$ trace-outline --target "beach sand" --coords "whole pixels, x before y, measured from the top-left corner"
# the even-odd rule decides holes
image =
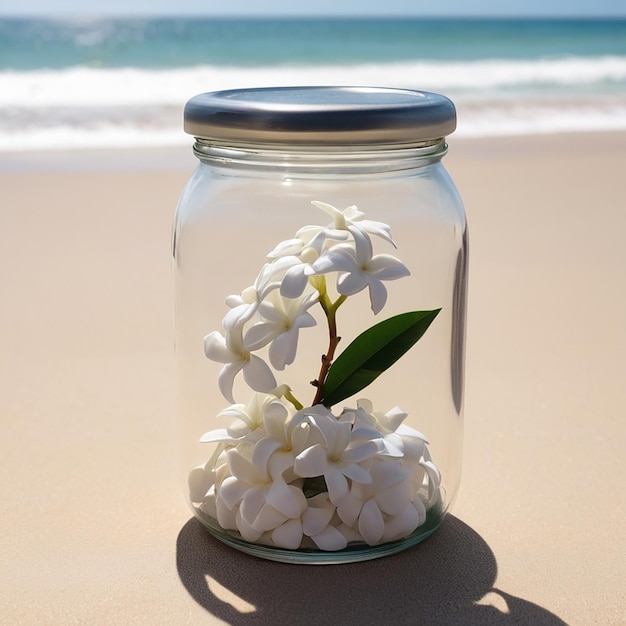
[[[0,519],[0,622],[8,624],[534,624],[626,624],[626,492],[624,488],[626,309],[625,204],[626,134],[605,133],[473,140],[451,138],[446,164],[464,199],[470,225],[470,281],[467,356],[465,462],[460,494],[450,517],[428,541],[400,555],[362,564],[318,568],[263,562],[223,547],[200,528],[185,505],[177,476],[170,225],[177,198],[195,163],[189,149],[45,155],[0,155],[0,232],[2,305],[0,309],[0,481],[3,507]]]

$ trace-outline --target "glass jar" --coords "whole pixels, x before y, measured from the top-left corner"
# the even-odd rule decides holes
[[[461,200],[441,161],[447,150],[445,138],[457,125],[453,102],[438,94],[387,88],[303,87],[234,90],[197,95],[185,105],[185,131],[194,136],[199,165],[180,197],[173,232],[176,303],[176,347],[180,397],[180,431],[185,494],[197,518],[221,541],[256,556],[285,562],[338,563],[370,559],[400,551],[426,538],[438,527],[456,496],[461,471],[465,314],[467,271],[467,227]]]

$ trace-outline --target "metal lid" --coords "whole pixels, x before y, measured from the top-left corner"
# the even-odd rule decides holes
[[[453,102],[440,94],[403,89],[360,87],[278,87],[230,90],[206,93],[195,96],[187,102],[184,112],[184,131],[199,138],[221,141],[279,144],[294,144],[319,146],[343,144],[359,145],[384,144],[409,144],[439,139],[452,133],[456,127],[456,112]]]

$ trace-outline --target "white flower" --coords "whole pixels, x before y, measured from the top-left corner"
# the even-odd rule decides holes
[[[409,415],[399,407],[395,407],[386,413],[382,413],[374,410],[372,402],[367,399],[363,398],[356,401],[358,409],[354,411],[357,423],[366,428],[372,428],[380,433],[381,453],[390,456],[399,457],[417,462],[421,460],[428,442],[425,436],[418,431],[401,423]]]
[[[202,466],[192,469],[188,476],[189,499],[193,502],[199,503],[203,501],[215,481],[215,477],[213,472],[205,470],[206,469]]]
[[[353,482],[349,493],[336,508],[340,518],[347,526],[356,528],[369,546],[408,536],[419,525],[420,519],[418,512],[411,502],[411,484],[409,472],[402,467],[399,462],[388,459],[372,462],[368,469],[372,480],[368,484]]]
[[[342,211],[331,205],[320,201],[313,201],[312,204],[323,211],[332,218],[332,222],[327,226],[313,225],[304,226],[298,230],[295,237],[281,242],[267,255],[267,259],[276,259],[287,256],[294,255],[302,257],[303,253],[313,250],[319,255],[324,249],[338,241],[346,241],[349,237],[348,231],[352,226],[363,233],[379,236],[396,247],[391,235],[390,228],[387,224],[371,220],[363,219],[365,214],[355,206],[350,206]]]
[[[266,532],[275,530],[289,520],[296,520],[300,527],[297,545],[301,542],[302,533],[300,519],[307,506],[303,491],[295,486],[286,484],[279,472],[260,471],[250,459],[250,446],[241,445],[236,449],[230,449],[227,454],[228,465],[231,475],[224,479],[217,494],[216,506],[220,525],[226,528],[233,526],[224,526],[219,518],[224,519],[228,524],[232,524],[233,514],[236,527],[246,541],[256,541]],[[292,537],[284,539],[292,543]]]
[[[311,538],[317,546],[319,548],[326,551],[334,551],[344,549],[347,545],[347,541],[344,535],[331,523],[336,510],[335,505],[330,501],[328,493],[322,492],[308,499],[307,502],[308,506],[302,517],[302,523],[303,533]]]
[[[270,343],[269,352],[270,361],[273,367],[282,371],[286,366],[292,364],[295,359],[300,328],[315,326],[317,322],[307,310],[318,301],[318,294],[316,293],[297,299],[288,299],[281,297],[277,291],[272,291],[264,301],[259,304],[257,312],[262,321],[254,325],[245,333],[244,344],[248,350],[256,350]]]
[[[301,412],[291,416],[285,406],[285,414],[282,415],[276,411],[266,412],[263,421],[262,433],[265,435],[256,442],[252,453],[251,461],[258,471],[272,475],[280,474],[282,478],[290,482],[301,480],[293,472],[294,463],[297,455],[312,444],[318,442],[318,438],[312,437],[312,427]]]
[[[312,204],[325,212],[333,218],[333,227],[334,231],[347,230],[352,226],[365,233],[372,234],[380,237],[392,244],[395,247],[397,247],[391,236],[390,228],[386,223],[363,219],[365,214],[357,209],[356,205],[350,206],[342,211],[329,204],[313,200]]]
[[[370,441],[365,441],[351,446],[351,435],[352,425],[348,422],[339,420],[327,409],[319,404],[314,407],[304,410],[310,423],[316,427],[323,439],[323,443],[314,444],[299,454],[295,459],[294,468],[295,474],[304,478],[324,476],[330,500],[336,506],[349,491],[348,478],[353,481],[367,483],[371,481],[369,473],[358,464],[378,453],[377,443]]]
[[[303,294],[309,281],[309,274],[311,270],[311,265],[319,256],[318,252],[311,247],[307,247],[301,253],[299,258],[301,263],[295,264],[286,271],[280,285],[280,291],[281,295],[287,298],[297,298]]]
[[[272,260],[288,256],[298,256],[302,250],[306,242],[299,238],[292,238],[281,242],[267,255],[267,259]]]
[[[439,501],[441,497],[440,487],[441,483],[441,474],[439,469],[432,461],[429,450],[426,448],[424,455],[424,459],[420,464],[426,472],[427,478],[427,490],[425,495],[424,502],[426,509],[429,509]]]
[[[225,322],[226,335],[224,336],[216,330],[205,337],[204,342],[205,355],[211,360],[225,364],[218,377],[218,384],[221,392],[228,401],[234,404],[233,391],[234,377],[242,370],[246,384],[256,391],[269,392],[276,388],[277,384],[274,375],[268,365],[259,357],[253,354],[245,347],[242,334],[242,325],[238,323],[238,319],[234,316]]]
[[[374,256],[371,241],[367,235],[351,227],[350,231],[353,235],[355,240],[354,244],[339,244],[322,254],[312,265],[309,274],[324,274],[334,271],[340,272],[337,282],[338,293],[349,296],[357,293],[368,287],[372,311],[376,314],[384,307],[387,299],[387,290],[381,281],[386,280],[393,280],[410,275],[408,268],[398,259],[390,255],[383,254]]]
[[[229,427],[206,432],[199,440],[203,443],[213,443],[217,442],[235,444],[244,441],[254,443],[266,435],[264,425],[266,418],[285,422],[288,415],[288,409],[274,394],[254,393],[247,405],[241,404],[233,404],[222,411],[216,416],[219,418],[224,417],[233,418],[234,420]]]
[[[256,311],[259,304],[269,293],[281,286],[285,273],[291,268],[302,264],[300,259],[296,256],[291,255],[276,260],[270,263],[265,263],[257,277],[253,285],[244,289],[240,295],[231,295],[227,297],[226,303],[232,310],[228,312],[224,320],[224,326],[244,323],[250,320]]]

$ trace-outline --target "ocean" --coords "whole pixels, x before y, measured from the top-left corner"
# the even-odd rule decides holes
[[[392,86],[440,92],[456,101],[459,124],[455,136],[466,137],[626,129],[626,20],[565,20],[355,19],[221,19],[182,17],[178,18],[88,19],[0,19],[0,152],[14,151],[185,145],[191,141],[182,131],[182,110],[187,99],[198,93],[228,88],[286,85],[347,85]]]

